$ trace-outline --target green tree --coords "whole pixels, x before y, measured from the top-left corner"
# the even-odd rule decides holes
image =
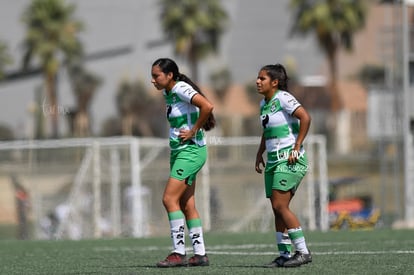
[[[121,116],[122,131],[122,135],[153,136],[153,132],[149,124],[150,112],[154,105],[153,97],[151,97],[142,81],[137,81],[131,82],[127,80],[123,80],[120,85],[116,97],[117,109]]]
[[[211,53],[217,52],[219,43],[220,36],[224,31],[227,20],[227,14],[221,5],[220,0],[206,0],[202,1],[196,0],[160,0],[161,6],[161,12],[160,16],[163,30],[166,34],[168,40],[174,43],[175,53],[184,57],[189,63],[193,81],[198,81],[198,61]]]
[[[294,14],[292,18],[293,23],[292,34],[303,34],[314,33],[316,37],[320,47],[326,55],[329,65],[330,79],[332,95],[332,102],[331,107],[334,112],[342,108],[337,86],[338,70],[337,57],[338,51],[342,48],[349,51],[353,50],[353,38],[356,32],[360,30],[364,27],[367,14],[367,5],[369,1],[353,0],[316,0],[312,1],[306,0],[291,0],[290,4]]]
[[[8,51],[7,45],[2,41],[0,41],[0,78],[1,80],[4,76],[4,71],[6,66],[10,64],[12,64],[13,60]]]
[[[215,71],[210,74],[210,81],[215,92],[222,101],[225,97],[226,92],[229,88],[232,82],[232,78],[231,71],[227,68],[222,68]]]
[[[91,72],[86,70],[81,64],[77,63],[69,66],[69,75],[72,87],[76,100],[76,108],[71,123],[72,127],[72,134],[77,137],[85,137],[90,135],[90,118],[89,107],[95,93],[98,87],[102,82],[100,78],[96,75]]]
[[[27,69],[31,61],[35,58],[40,65],[44,76],[45,87],[49,105],[41,107],[46,108],[47,114],[50,115],[52,135],[53,139],[58,137],[58,107],[56,85],[56,78],[59,68],[66,62],[81,55],[81,44],[78,38],[78,34],[82,29],[82,23],[78,20],[74,18],[75,6],[70,4],[66,4],[63,0],[33,0],[24,12],[22,19],[27,28],[23,45],[25,50],[23,62],[23,68]]]

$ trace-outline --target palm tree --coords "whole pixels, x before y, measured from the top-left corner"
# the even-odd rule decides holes
[[[226,91],[228,90],[232,82],[232,78],[231,71],[227,68],[222,68],[215,71],[210,74],[210,81],[212,84],[212,86],[216,93],[220,99],[224,99]]]
[[[33,0],[23,14],[22,19],[27,28],[24,43],[24,48],[25,52],[23,62],[23,68],[27,69],[34,56],[40,64],[44,77],[46,93],[48,100],[48,105],[43,107],[43,111],[50,115],[51,122],[52,138],[58,138],[58,107],[56,85],[56,78],[58,70],[62,64],[81,54],[81,45],[78,38],[78,34],[82,28],[82,23],[73,17],[75,9],[75,5],[67,4],[62,0]]]
[[[356,32],[364,28],[367,11],[367,1],[355,0],[319,0],[315,1],[303,0],[290,0],[291,7],[294,11],[292,33],[294,34],[298,33],[301,34],[314,33],[321,48],[328,58],[332,96],[331,110],[335,112],[341,109],[342,105],[337,88],[337,57],[338,51],[342,48],[349,51],[353,50],[353,38]]]
[[[7,65],[11,64],[13,60],[8,51],[7,45],[4,42],[0,41],[0,78],[1,80],[4,76],[4,72],[6,65]]]
[[[218,50],[219,40],[220,35],[223,33],[227,19],[227,14],[221,5],[220,0],[206,0],[202,1],[196,0],[161,0],[161,12],[160,16],[163,29],[167,36],[168,40],[173,42],[176,54],[184,57],[189,63],[193,80],[198,81],[198,61],[209,54]]]
[[[73,119],[74,120],[70,122],[73,124],[73,135],[77,137],[85,137],[90,135],[90,122],[89,107],[97,88],[101,84],[101,80],[99,77],[88,71],[81,65],[78,63],[69,66],[69,75],[71,82],[73,91],[76,98],[77,107],[76,108]]]
[[[117,108],[121,116],[122,130],[122,134],[125,135],[153,136],[153,132],[148,122],[150,117],[149,113],[154,103],[142,81],[131,82],[127,80],[123,80],[119,86],[116,98]]]

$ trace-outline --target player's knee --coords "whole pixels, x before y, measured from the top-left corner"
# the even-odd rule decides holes
[[[166,194],[165,193],[162,199],[162,202],[165,208],[168,210],[172,208],[177,205],[178,205],[178,202],[172,197]]]
[[[193,204],[184,203],[180,205],[180,207],[185,214],[188,215],[192,215],[196,210],[195,205]]]
[[[279,202],[273,202],[272,205],[273,210],[276,216],[277,215],[282,215],[284,211],[285,212],[290,210],[289,209],[288,206],[283,204]]]
[[[162,202],[162,203],[165,208],[169,208],[167,207],[168,205],[168,199],[164,196],[163,195]]]

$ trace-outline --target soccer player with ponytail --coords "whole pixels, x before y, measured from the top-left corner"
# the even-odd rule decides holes
[[[195,198],[196,176],[204,164],[207,158],[207,151],[204,131],[212,129],[215,125],[215,120],[212,112],[213,106],[201,92],[199,88],[186,76],[180,73],[177,64],[169,58],[160,58],[153,63],[151,71],[152,83],[158,90],[162,90],[167,109],[167,118],[170,125],[169,138],[170,150],[170,176],[165,187],[162,201],[168,215],[173,245],[172,253],[163,260],[157,263],[157,267],[196,266],[204,266],[209,265],[209,260],[206,254],[201,220],[195,205]],[[187,260],[185,246],[185,224],[187,225],[189,236],[192,243],[194,255]]]
[[[258,93],[265,96],[260,105],[261,124],[263,128],[263,132],[256,158],[255,168],[258,173],[262,173],[262,168],[264,165],[265,196],[270,199],[275,219],[276,240],[280,255],[265,267],[295,267],[312,262],[311,254],[307,247],[301,225],[295,214],[290,210],[289,205],[301,181],[306,174],[308,162],[303,146],[303,142],[310,126],[311,118],[305,109],[288,91],[288,77],[284,66],[280,64],[262,66],[258,74],[256,84]],[[267,158],[266,165],[262,155],[267,150]],[[291,256],[292,244],[295,249],[295,254]]]

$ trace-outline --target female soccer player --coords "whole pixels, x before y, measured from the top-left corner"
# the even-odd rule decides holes
[[[163,260],[157,263],[157,267],[196,266],[204,266],[209,265],[209,260],[206,254],[201,220],[195,205],[195,199],[196,175],[205,163],[207,155],[206,141],[204,135],[204,130],[209,130],[215,126],[215,121],[212,112],[213,106],[203,95],[198,87],[187,77],[179,72],[178,66],[173,60],[166,58],[160,58],[153,63],[151,72],[153,85],[159,90],[163,90],[163,93],[167,108],[167,118],[170,125],[169,138],[170,150],[170,176],[165,187],[162,201],[168,215],[173,245],[172,253]],[[187,262],[185,247],[185,222],[189,231],[189,237],[192,243],[194,255]]]
[[[302,145],[310,126],[311,118],[305,109],[288,91],[288,78],[285,68],[280,64],[263,66],[258,74],[256,84],[258,93],[265,96],[260,105],[261,122],[263,129],[261,141],[256,158],[255,168],[258,173],[262,173],[262,167],[265,167],[264,176],[266,197],[270,199],[275,219],[276,239],[280,256],[265,267],[296,267],[312,261],[311,254],[307,247],[299,220],[289,207],[290,202],[307,170],[307,157]],[[267,150],[267,160],[265,165],[262,154]],[[291,257],[291,247],[292,241],[296,251]]]

